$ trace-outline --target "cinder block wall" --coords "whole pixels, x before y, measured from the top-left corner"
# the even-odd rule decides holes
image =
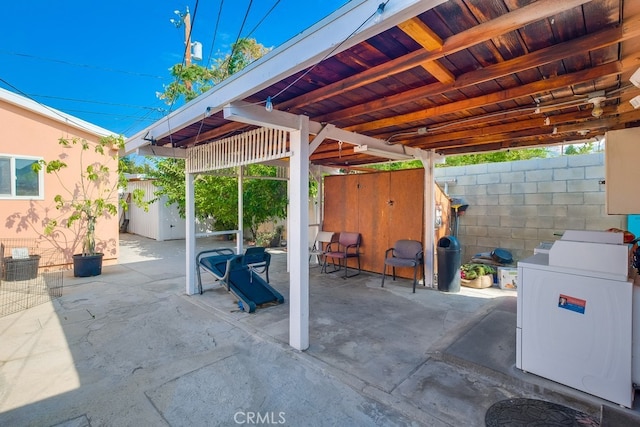
[[[448,181],[448,196],[454,198],[462,198],[469,206],[460,218],[458,236],[462,249],[462,262],[467,262],[474,254],[491,251],[498,246],[512,251],[515,261],[533,255],[533,250],[541,241],[554,241],[560,237],[556,234],[568,229],[575,230],[605,230],[612,227],[626,229],[627,215],[607,215],[605,209],[605,186],[599,183],[604,177],[604,153],[564,156],[553,158],[453,167],[435,168],[436,181]]]

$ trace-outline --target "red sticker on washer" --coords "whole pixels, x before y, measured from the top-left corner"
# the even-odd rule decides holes
[[[558,307],[562,308],[582,314],[586,313],[585,312],[586,304],[586,300],[584,300],[569,296],[560,294],[558,303]]]

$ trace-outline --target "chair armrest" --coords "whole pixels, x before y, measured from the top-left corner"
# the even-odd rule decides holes
[[[358,254],[359,252],[359,244],[352,244],[345,247],[344,252],[346,254],[348,254],[350,250],[352,250],[351,254]]]
[[[385,259],[389,257],[389,253],[391,253],[393,257],[394,249],[393,247],[388,249],[385,252]]]

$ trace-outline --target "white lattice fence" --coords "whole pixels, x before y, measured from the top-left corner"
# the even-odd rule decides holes
[[[188,148],[186,156],[186,167],[187,173],[198,173],[245,165],[254,164],[283,158],[291,156],[287,146],[288,135],[286,131],[267,128],[259,128],[241,134],[210,143]]]

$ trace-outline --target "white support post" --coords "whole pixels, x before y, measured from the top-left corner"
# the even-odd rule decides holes
[[[287,229],[287,240],[291,239],[290,235],[290,231],[292,227],[291,214],[290,209],[291,207],[291,203],[287,203],[286,231]],[[286,255],[286,269],[287,273],[290,273],[290,268],[291,263],[290,250],[287,250]],[[288,200],[291,201],[291,194],[290,179],[287,179],[286,183],[287,195]],[[290,249],[289,243],[287,244]]]
[[[424,253],[424,286],[433,287],[434,267],[435,252],[434,254],[435,242],[435,183],[433,170],[434,160],[433,162],[434,154],[432,150],[426,151],[420,150],[419,157],[422,162],[424,170],[424,208],[426,223],[424,228],[425,232],[424,240],[425,244]]]
[[[290,285],[290,313],[289,344],[297,350],[306,350],[309,346],[309,293],[308,232],[309,220],[308,216],[309,162],[309,122],[308,117],[300,115],[298,119],[298,130],[290,132],[290,140],[292,155],[290,159],[290,206],[289,210],[290,218],[290,224],[295,224],[289,231],[289,253],[291,258]]]
[[[239,255],[243,253],[243,183],[244,167],[240,166],[238,169],[238,230],[236,246],[236,253]]]
[[[195,226],[195,211],[194,188],[194,174],[185,173],[185,194],[186,236],[185,240],[186,250],[185,260],[186,270],[186,291],[187,295],[192,295],[196,293],[196,283],[195,279],[196,275],[196,249]]]

